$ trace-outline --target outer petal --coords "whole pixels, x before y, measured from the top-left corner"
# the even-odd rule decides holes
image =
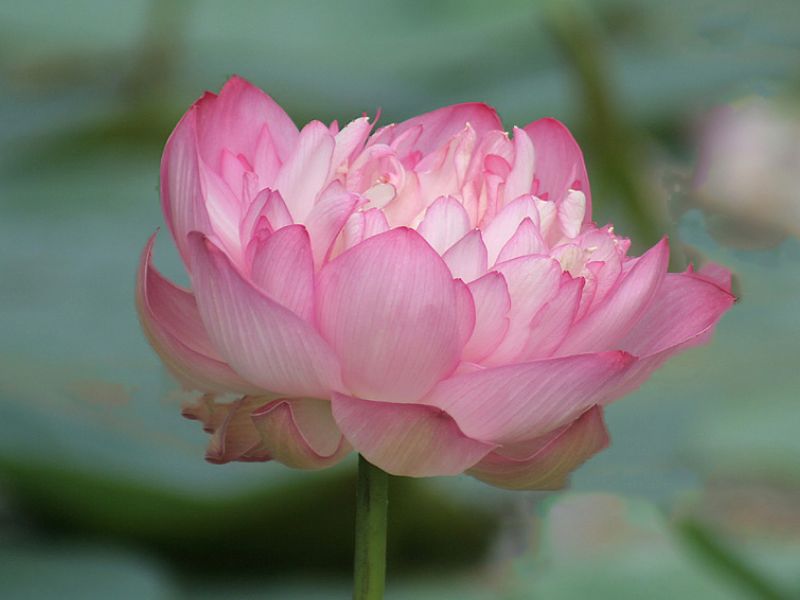
[[[332,417],[330,404],[327,400],[307,399],[281,399],[267,403],[252,413],[252,420],[261,437],[261,447],[274,459],[292,468],[309,469],[318,469],[330,466],[338,462],[350,452],[351,448],[342,435]]]
[[[317,320],[321,332],[341,358],[343,378],[349,390],[361,397],[391,402],[414,402],[455,368],[461,350],[459,320],[455,310],[457,298],[452,278],[444,262],[414,230],[399,228],[370,238],[344,253],[323,267],[318,280]]]
[[[308,231],[301,225],[292,225],[278,230],[256,244],[251,271],[251,281],[265,294],[303,319],[310,321],[314,314],[314,265]]]
[[[619,344],[620,347],[638,356],[648,356],[683,343],[714,326],[724,312],[733,305],[735,298],[729,291],[702,277],[689,273],[674,274],[669,272],[665,278],[656,297],[636,324]]]
[[[303,128],[293,151],[281,169],[275,183],[275,188],[279,190],[295,222],[302,222],[309,213],[328,179],[335,142],[327,127],[319,121],[312,121]]]
[[[541,196],[546,193],[550,200],[557,201],[564,197],[569,189],[576,189],[582,191],[586,197],[585,223],[591,223],[591,194],[583,156],[579,146],[567,128],[556,119],[546,118],[532,122],[524,128],[531,138],[536,151],[537,163],[536,161],[535,179],[539,181],[536,195]]]
[[[465,434],[475,439],[490,440],[499,444],[513,443],[538,437],[566,424],[605,397],[632,363],[632,357],[623,352],[606,352],[515,364],[482,370],[455,376],[440,383],[422,402],[443,409],[452,416]]]
[[[149,240],[142,254],[137,276],[136,295],[136,306],[144,333],[168,369],[188,388],[211,392],[228,392],[255,393],[258,388],[239,377],[220,357],[210,341],[199,314],[194,297],[190,292],[175,285],[162,276],[151,264],[155,233]]]
[[[623,278],[616,289],[609,293],[605,300],[576,323],[556,353],[563,355],[585,352],[595,352],[619,347],[619,343],[639,320],[657,294],[666,274],[669,254],[669,248],[666,238],[638,259],[636,263]]]
[[[503,126],[495,110],[486,104],[478,103],[464,103],[449,106],[412,118],[396,125],[391,125],[380,130],[372,138],[370,143],[383,143],[390,144],[399,138],[407,131],[421,127],[421,131],[413,142],[413,146],[406,151],[416,150],[423,154],[427,154],[437,149],[463,130],[469,122],[479,138],[492,130],[502,130]]]
[[[220,352],[243,377],[274,393],[295,396],[327,397],[332,389],[340,389],[339,367],[332,351],[310,324],[268,297],[243,278],[220,250],[200,234],[191,234],[190,239],[193,261],[193,281],[200,313],[212,340]]]
[[[467,473],[480,480],[499,487],[515,490],[554,490],[566,486],[568,475],[596,453],[608,446],[609,438],[602,416],[602,409],[594,406],[569,425],[552,435],[545,436],[540,447],[526,457],[520,458],[505,455],[505,448],[491,453]]]
[[[467,437],[448,414],[434,407],[416,404],[400,404],[384,402],[374,402],[335,393],[332,403],[334,418],[342,431],[354,448],[372,463],[391,474],[418,477],[455,475],[474,465],[496,446]]]
[[[197,153],[197,109],[195,105],[186,113],[168,139],[162,158],[160,170],[160,193],[164,217],[186,266],[190,266],[187,237],[189,231],[198,231],[210,234],[212,229],[201,186],[200,168]]]

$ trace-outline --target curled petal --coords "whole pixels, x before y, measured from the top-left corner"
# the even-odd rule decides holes
[[[331,413],[330,401],[314,399],[279,399],[266,404],[252,413],[252,421],[260,436],[262,449],[272,458],[292,468],[307,469],[318,469],[330,466],[338,462],[350,452],[351,448],[336,425]]]
[[[193,261],[193,282],[200,314],[214,344],[237,372],[260,387],[273,393],[293,396],[328,397],[331,390],[340,388],[341,384],[337,360],[331,349],[310,324],[267,296],[242,277],[221,250],[200,234],[191,234],[190,238]]]
[[[595,454],[608,446],[609,438],[602,416],[602,409],[594,406],[570,424],[557,431],[536,441],[538,447],[526,456],[508,456],[509,449],[502,448],[491,453],[467,472],[474,477],[489,484],[512,490],[554,490],[566,486],[569,474]]]
[[[319,329],[341,360],[343,378],[348,388],[360,397],[399,402],[414,402],[456,367],[461,348],[459,319],[455,311],[456,293],[449,271],[443,261],[414,230],[400,228],[369,238],[323,266],[318,279],[317,318]]]
[[[486,369],[454,376],[439,383],[422,402],[438,407],[452,416],[465,434],[475,439],[487,440],[500,444],[514,443],[541,436],[570,422],[590,407],[607,397],[633,362],[633,357],[623,352],[606,352],[521,363]]]
[[[258,391],[257,387],[239,377],[220,356],[212,344],[204,327],[193,295],[188,291],[177,286],[162,276],[151,264],[153,247],[155,240],[155,233],[149,240],[142,254],[137,275],[136,296],[136,306],[145,335],[168,369],[185,387],[202,391],[223,393],[228,392],[253,393]]]
[[[474,465],[491,451],[496,446],[466,436],[451,417],[441,410],[426,405],[368,401],[335,393],[332,403],[334,417],[341,430],[354,448],[373,464],[392,474],[416,477],[455,475]]]

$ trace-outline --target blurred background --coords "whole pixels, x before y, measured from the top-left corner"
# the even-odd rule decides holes
[[[388,599],[459,598],[800,598],[800,134],[800,4],[795,0],[613,0],[557,2],[451,0],[438,2],[137,0],[111,3],[94,0],[0,2],[0,575],[1,598],[345,598],[349,596],[355,463],[319,473],[302,473],[271,464],[210,465],[203,461],[206,434],[179,414],[181,395],[140,333],[132,301],[135,265],[146,238],[162,224],[157,189],[161,148],[181,113],[206,89],[218,90],[230,74],[239,73],[272,94],[299,124],[313,118],[342,122],[381,107],[384,124],[457,101],[478,100],[495,105],[508,127],[553,115],[570,127],[585,150],[598,223],[612,222],[642,249],[668,231],[675,251],[673,269],[713,259],[733,269],[740,301],[720,323],[713,343],[676,358],[640,390],[607,410],[613,445],[575,473],[570,489],[551,494],[502,492],[463,477],[428,480],[395,479],[391,486]],[[164,242],[155,260],[167,275],[186,281],[175,252]]]

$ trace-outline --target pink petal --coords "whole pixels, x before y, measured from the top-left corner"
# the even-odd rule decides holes
[[[541,237],[538,229],[530,218],[526,217],[520,224],[515,232],[503,247],[497,258],[498,263],[512,260],[519,257],[535,254],[546,254],[548,249]]]
[[[343,165],[347,165],[354,154],[361,150],[372,128],[371,124],[368,117],[364,116],[349,123],[339,132],[335,136],[335,148],[332,157],[331,165],[334,170]]]
[[[583,278],[572,278],[566,275],[567,279],[563,281],[557,295],[543,306],[536,314],[529,326],[530,332],[520,353],[515,357],[515,361],[529,361],[550,357],[561,343],[569,331],[578,310],[585,282]]]
[[[153,247],[155,240],[155,233],[149,240],[142,254],[137,275],[136,296],[136,306],[144,333],[165,365],[186,387],[203,391],[224,393],[229,392],[252,393],[258,391],[257,387],[243,380],[224,362],[213,346],[203,325],[193,295],[188,291],[177,286],[162,276],[151,264]]]
[[[319,200],[305,220],[305,224],[310,236],[314,259],[314,264],[318,268],[328,259],[334,242],[341,231],[345,223],[358,205],[359,200],[357,196],[349,192],[338,182],[333,182],[320,196]]]
[[[218,169],[223,147],[237,155],[242,154],[247,158],[256,157],[256,150],[262,138],[263,127],[268,129],[270,139],[280,160],[284,162],[288,159],[298,141],[298,132],[296,126],[279,105],[261,90],[239,76],[233,76],[226,82],[218,96],[207,94],[197,103],[200,150],[205,161],[214,169]]]
[[[254,285],[272,299],[305,320],[310,321],[314,314],[314,265],[308,231],[301,225],[292,225],[278,230],[256,245],[251,271],[251,279]]]
[[[334,393],[332,404],[334,417],[339,427],[353,447],[370,462],[391,474],[416,477],[456,475],[471,467],[492,450],[496,446],[467,437],[445,412],[430,406],[369,401]]]
[[[160,170],[160,187],[162,207],[164,217],[185,264],[190,265],[187,236],[190,231],[199,231],[209,234],[213,231],[207,211],[201,187],[200,170],[197,152],[197,136],[196,132],[197,110],[195,106],[185,114],[168,139],[162,158]]]
[[[421,131],[414,141],[412,149],[427,154],[439,148],[464,129],[468,122],[479,138],[492,130],[502,130],[503,126],[495,110],[486,104],[478,103],[465,103],[448,106],[410,119],[396,125],[384,128],[371,138],[370,143],[383,143],[390,144],[399,138],[407,131],[421,127]]]
[[[576,323],[562,345],[557,351],[558,355],[601,351],[619,347],[619,343],[640,319],[658,293],[665,276],[669,257],[669,248],[666,238],[639,258],[615,289],[610,292],[602,303],[587,314]]]
[[[582,190],[586,197],[586,205],[585,222],[591,222],[591,194],[583,156],[579,146],[567,128],[556,119],[546,118],[531,123],[524,128],[532,140],[536,151],[536,162],[535,179],[539,181],[536,195],[541,196],[546,193],[551,201],[558,201],[565,197],[568,189]]]
[[[191,234],[190,238],[193,260],[193,282],[200,314],[214,344],[235,370],[248,380],[273,393],[294,396],[327,397],[332,389],[340,389],[339,369],[335,355],[310,324],[260,291],[238,273],[229,260],[211,241],[198,234]]]
[[[548,257],[536,256],[524,256],[496,265],[495,270],[502,274],[507,284],[512,306],[508,312],[509,324],[508,330],[502,342],[483,362],[488,365],[498,365],[508,363],[518,355],[524,347],[530,331],[529,325],[539,310],[556,295],[559,289],[562,272],[558,262]]]
[[[479,362],[493,351],[500,343],[505,335],[509,325],[508,312],[511,306],[511,301],[504,278],[496,272],[490,272],[469,284],[475,308],[475,325],[473,333],[462,353],[462,360],[472,362]]]
[[[417,228],[418,233],[441,255],[465,235],[470,229],[469,218],[461,203],[451,196],[441,196],[428,207],[424,218]]]
[[[524,130],[515,127],[513,136],[514,150],[514,160],[512,168],[506,180],[504,190],[506,199],[510,201],[515,199],[522,195],[526,195],[531,193],[534,171],[534,148],[530,138]]]
[[[514,490],[555,490],[566,486],[568,475],[595,454],[608,446],[609,438],[602,416],[602,409],[594,407],[554,435],[545,436],[540,447],[536,451],[524,458],[513,458],[504,454],[505,448],[492,452],[467,472],[472,476],[491,485]]]
[[[508,365],[455,376],[438,384],[422,402],[439,408],[450,414],[465,434],[474,439],[488,440],[500,444],[519,442],[543,435],[568,423],[607,395],[634,360],[623,351],[573,356]]]
[[[489,265],[494,265],[502,249],[514,234],[524,219],[530,218],[534,224],[539,224],[539,214],[532,196],[523,196],[507,204],[483,230],[483,239],[487,247]]]
[[[735,298],[730,292],[703,277],[689,273],[674,274],[667,273],[657,295],[636,324],[620,342],[619,347],[639,356],[652,355],[682,343],[713,327],[725,312],[733,305]]]
[[[449,268],[454,278],[459,278],[468,283],[482,276],[487,271],[488,256],[486,248],[483,242],[480,230],[472,229],[444,253],[443,259]]]
[[[476,322],[476,306],[469,288],[462,280],[454,280],[453,284],[456,298],[455,311],[457,318],[459,334],[459,346],[463,347],[472,336]]]
[[[370,238],[340,255],[322,268],[318,280],[317,319],[320,330],[341,359],[344,380],[350,390],[361,397],[385,401],[414,402],[455,368],[460,352],[458,317],[455,313],[456,293],[450,273],[443,261],[415,231],[401,227]]]
[[[302,222],[310,212],[320,192],[328,179],[335,143],[333,138],[325,125],[318,121],[312,121],[305,126],[300,133],[296,146],[282,167],[275,183],[275,188],[279,190],[295,222]]]
[[[579,235],[585,219],[586,209],[586,198],[583,192],[571,190],[562,201],[558,203],[557,210],[558,221],[562,232],[567,238],[574,238]]]
[[[242,218],[239,228],[241,245],[246,248],[255,234],[262,219],[266,220],[270,230],[274,231],[287,226],[293,224],[291,216],[279,192],[266,188],[261,190],[250,205]]]
[[[330,402],[316,399],[281,399],[267,403],[252,413],[252,420],[261,437],[261,446],[272,458],[292,468],[307,469],[320,469],[333,465],[345,457],[351,450],[332,417]]]

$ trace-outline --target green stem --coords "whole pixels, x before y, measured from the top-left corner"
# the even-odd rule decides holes
[[[388,474],[367,461],[363,456],[359,456],[355,533],[354,587],[353,600],[382,600],[384,593],[386,558],[386,543],[388,492]]]

